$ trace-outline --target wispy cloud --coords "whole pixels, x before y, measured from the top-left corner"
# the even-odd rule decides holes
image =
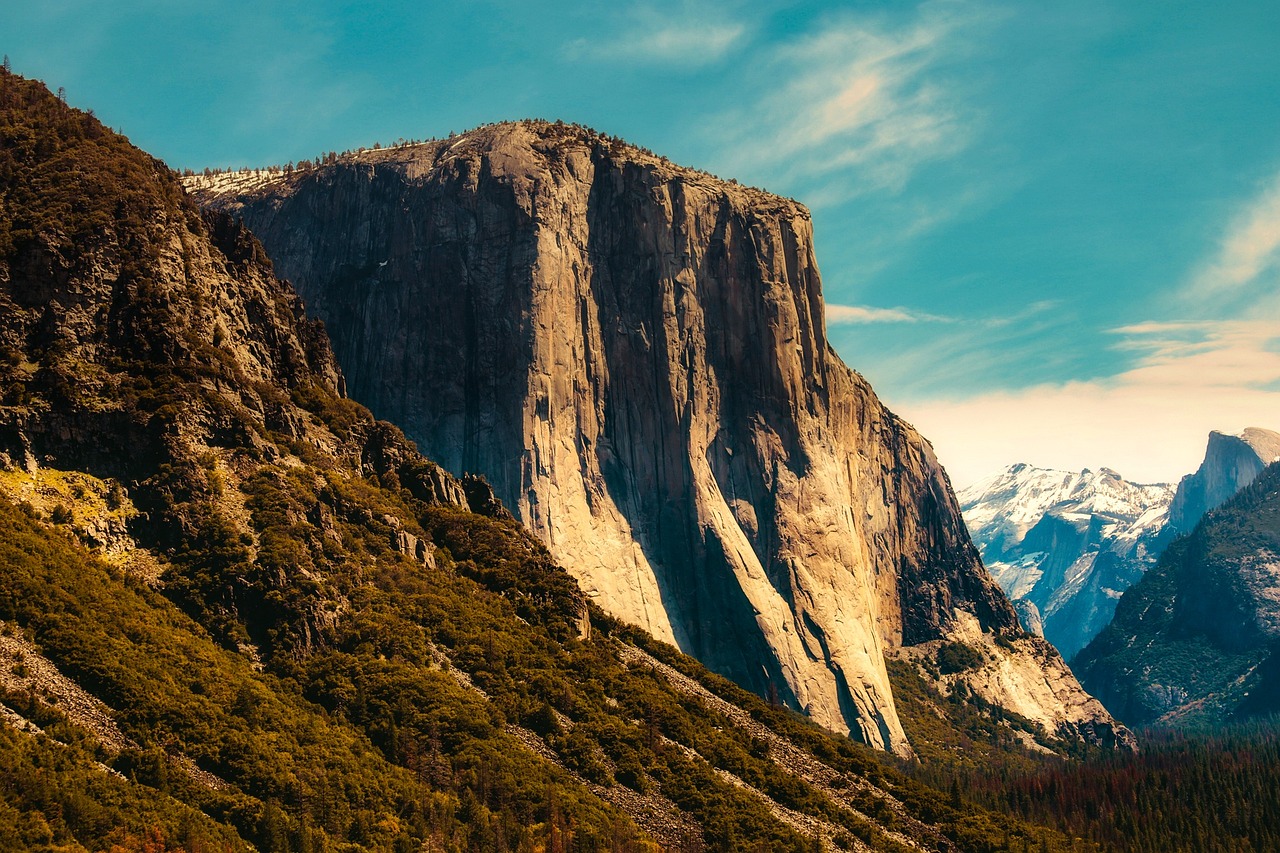
[[[1140,323],[1114,329],[1118,347],[1140,353],[1133,368],[1111,377],[987,393],[957,400],[937,399],[908,402],[896,408],[933,441],[939,457],[957,484],[966,484],[1017,460],[1064,470],[1106,465],[1137,481],[1172,481],[1196,468],[1209,430],[1238,430],[1250,425],[1280,430],[1280,322],[1272,318],[1210,322]]]
[[[819,29],[780,47],[765,62],[770,85],[750,109],[731,111],[714,124],[727,134],[728,160],[736,173],[768,175],[791,186],[810,184],[804,195],[811,204],[838,203],[872,188],[900,190],[922,163],[957,152],[969,142],[971,116],[965,115],[939,68],[961,49],[976,13],[960,4],[925,3],[907,22],[890,23],[886,19],[844,14],[827,20]]]
[[[1178,392],[1184,389],[1265,389],[1280,381],[1280,325],[1274,318],[1215,322],[1162,324],[1149,323],[1119,328],[1114,333],[1125,336],[1120,346],[1146,352],[1136,367],[1120,375],[1119,381],[1130,386],[1159,386]],[[1280,429],[1280,400],[1273,414]]]
[[[704,9],[686,7],[674,12],[647,6],[632,6],[621,15],[617,34],[605,39],[575,39],[565,46],[564,53],[568,59],[608,62],[645,63],[686,66],[700,66],[719,61],[744,40],[748,30],[743,23],[729,19],[713,7]]]
[[[1266,272],[1276,273],[1280,262],[1280,173],[1278,173],[1248,205],[1228,228],[1215,257],[1210,260],[1193,280],[1190,294],[1193,298],[1218,295],[1239,291],[1253,285]]]
[[[940,315],[907,308],[865,309],[873,312],[888,311],[878,322],[931,323],[932,329],[913,331],[908,345],[905,333],[887,348],[864,349],[854,365],[873,378],[879,388],[915,389],[911,396],[916,399],[945,394],[949,389],[973,387],[976,378],[1009,375],[1009,364],[1033,359],[1042,363],[1043,338],[1064,322],[1057,301],[1040,300],[1003,314],[987,316]],[[828,327],[838,349],[850,332],[844,326],[876,321],[870,318],[864,321],[858,311],[849,315],[847,323],[842,321],[843,306],[837,306],[837,319],[828,314]],[[859,333],[853,336],[860,344],[867,336]]]
[[[881,323],[947,322],[948,318],[926,313],[913,311],[903,308],[886,308],[867,306],[832,304],[826,304],[825,309],[827,325],[847,325]]]

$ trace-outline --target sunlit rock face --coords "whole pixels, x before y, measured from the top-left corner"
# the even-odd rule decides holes
[[[444,141],[361,153],[289,175],[216,176],[187,182],[202,203],[242,216],[328,328],[352,396],[404,428],[427,454],[454,472],[479,471],[604,609],[673,643],[747,688],[778,697],[822,724],[902,754],[910,751],[894,706],[884,661],[886,653],[946,636],[961,616],[981,631],[1019,633],[1016,616],[969,542],[952,490],[927,441],[883,406],[863,378],[843,364],[827,344],[809,212],[798,203],[709,176],[581,128],[535,121],[491,126]]]

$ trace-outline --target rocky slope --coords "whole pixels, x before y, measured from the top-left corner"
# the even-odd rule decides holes
[[[1280,561],[1280,464],[1272,464],[1232,499],[1206,515],[1190,535],[1173,543],[1151,570],[1120,599],[1113,622],[1074,660],[1082,681],[1127,723],[1216,724],[1246,716],[1275,714],[1280,707]]]
[[[1169,509],[1169,526],[1174,534],[1184,534],[1192,530],[1204,514],[1222,504],[1254,479],[1266,466],[1280,458],[1280,433],[1252,426],[1236,436],[1215,431],[1210,433],[1203,462],[1196,472],[1182,479]]]
[[[1154,562],[1166,539],[1162,534],[1173,493],[1173,486],[1132,484],[1110,469],[1069,473],[1018,464],[962,490],[958,496],[965,521],[988,569],[1017,607],[1027,629],[1044,636],[1068,659],[1082,648],[1111,620],[1117,598]]]
[[[1019,646],[1017,617],[969,543],[952,491],[926,440],[881,405],[864,379],[843,365],[827,343],[809,213],[794,202],[713,178],[581,128],[535,121],[490,126],[449,140],[356,154],[290,174],[195,177],[187,182],[204,206],[243,218],[328,328],[353,396],[400,425],[450,471],[482,471],[500,496],[606,610],[671,642],[761,695],[774,695],[829,727],[903,754],[909,750],[886,675],[885,656],[951,636],[962,624],[994,659],[1016,658],[1025,675],[991,691],[997,704],[1026,706],[1027,680],[1046,679],[1036,652]],[[1072,701],[1049,701],[1038,714],[1050,728],[1074,733],[1109,725],[1101,706],[1090,704],[1067,673],[1063,684]]]

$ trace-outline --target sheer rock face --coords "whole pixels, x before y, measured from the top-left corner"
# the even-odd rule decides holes
[[[669,641],[752,690],[772,693],[834,730],[849,730],[872,745],[908,753],[884,666],[885,651],[944,637],[961,614],[987,632],[1017,632],[1017,618],[971,546],[949,483],[925,439],[883,407],[863,378],[842,364],[827,343],[808,211],[794,202],[712,178],[580,129],[540,123],[495,125],[448,141],[370,152],[280,178],[218,176],[187,181],[204,204],[242,216],[328,328],[353,397],[399,425],[446,469],[481,473],[604,609]]]
[[[1196,472],[1183,478],[1170,506],[1169,525],[1174,532],[1182,534],[1189,533],[1206,513],[1222,504],[1254,480],[1268,464],[1280,459],[1280,433],[1252,426],[1236,436],[1215,431],[1210,433],[1203,462]]]

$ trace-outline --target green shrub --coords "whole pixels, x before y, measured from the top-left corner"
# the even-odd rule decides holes
[[[982,665],[985,659],[981,652],[961,642],[943,642],[936,654],[938,668],[942,674],[957,674],[974,669]]]

